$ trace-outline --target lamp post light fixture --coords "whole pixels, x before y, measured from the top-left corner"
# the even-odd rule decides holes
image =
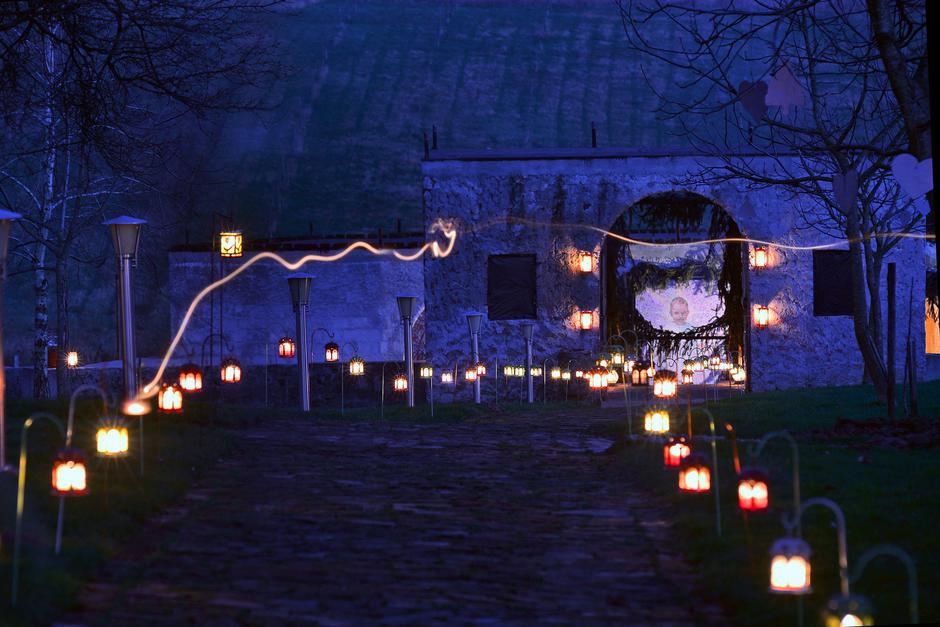
[[[741,510],[751,512],[766,511],[769,506],[769,474],[764,468],[757,466],[743,467],[738,476],[738,503]]]
[[[180,369],[178,384],[182,391],[188,393],[201,391],[203,387],[203,373],[201,368],[197,365],[193,363],[186,363]]]
[[[472,363],[479,363],[479,335],[483,316],[481,313],[471,312],[466,315],[469,330],[471,338],[471,357]],[[478,376],[473,379],[474,385],[474,401],[477,405],[481,403],[481,388]]]
[[[242,369],[239,361],[233,357],[228,357],[222,361],[220,368],[220,377],[222,383],[231,384],[240,383],[242,376]]]
[[[666,467],[678,467],[683,459],[687,458],[691,453],[691,448],[687,443],[685,436],[673,436],[669,438],[664,446],[664,463]]]
[[[127,216],[122,216],[102,223],[109,227],[114,247],[118,257],[120,274],[118,301],[120,315],[118,319],[121,326],[120,334],[122,354],[122,365],[125,400],[132,400],[137,397],[138,379],[134,328],[134,319],[131,269],[138,252],[141,226],[147,224],[145,220]]]
[[[285,336],[280,339],[278,343],[278,357],[285,359],[290,359],[295,357],[296,351],[296,346],[294,341],[290,336]]]
[[[73,369],[78,367],[79,363],[79,354],[75,351],[68,351],[66,357],[66,365],[69,369]]]
[[[769,325],[770,316],[769,307],[762,305],[755,306],[754,318],[755,326],[761,329],[766,329]]]
[[[579,254],[578,263],[579,269],[581,273],[590,273],[594,271],[594,257],[592,253],[587,251],[581,251]]]
[[[157,401],[158,409],[161,413],[182,413],[182,389],[176,384],[163,383],[159,392]]]
[[[309,371],[309,359],[307,322],[309,307],[309,297],[313,279],[312,275],[300,273],[289,274],[287,278],[295,319],[296,335],[298,343],[296,349],[299,377],[299,388],[302,411],[309,412],[311,408]]]
[[[775,541],[770,548],[769,552],[771,556],[770,579],[770,592],[779,594],[802,595],[808,594],[812,591],[811,582],[811,567],[810,562],[811,550],[808,544],[800,538],[792,536],[786,536]]]
[[[324,361],[330,363],[337,362],[339,359],[340,350],[338,345],[334,342],[330,341],[325,345],[324,352]]]
[[[241,231],[235,230],[230,231],[221,231],[219,234],[219,249],[220,257],[227,258],[240,258],[243,254],[243,236]]]

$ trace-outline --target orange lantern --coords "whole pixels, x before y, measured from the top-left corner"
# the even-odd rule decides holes
[[[709,492],[711,483],[710,470],[706,460],[702,455],[692,454],[680,461],[679,470],[678,483],[680,490],[687,492],[700,493]]]
[[[469,382],[476,382],[479,376],[478,370],[476,365],[472,365],[467,367],[465,371],[465,380]]]
[[[487,373],[487,369],[485,363],[479,361],[476,365],[476,371],[479,379],[485,377]]]
[[[687,370],[682,371],[682,384],[687,385],[694,383],[694,372]]]
[[[164,383],[161,388],[157,398],[158,402],[158,410],[162,413],[181,413],[182,409],[182,389],[176,384],[172,384]]]
[[[79,359],[77,351],[69,351],[66,356],[66,366],[69,368],[76,368],[79,363]]]
[[[287,359],[292,358],[296,355],[296,348],[294,340],[290,337],[286,336],[279,340],[278,345],[278,357]]]
[[[741,509],[747,511],[762,511],[767,509],[769,505],[769,475],[765,469],[758,467],[744,467],[738,477],[738,502]]]
[[[335,342],[330,342],[325,345],[324,360],[327,362],[334,362],[338,361],[339,357],[339,347]]]
[[[800,595],[811,593],[811,568],[809,560],[811,553],[809,545],[803,539],[792,537],[785,537],[775,541],[770,549],[771,561],[770,584],[770,591],[776,593]]]
[[[691,448],[686,442],[685,436],[670,437],[664,447],[664,464],[668,467],[678,467],[683,459],[687,458],[691,453]]]
[[[594,267],[593,254],[589,252],[583,251],[579,254],[579,270],[583,273],[589,273],[593,272]]]
[[[364,373],[364,360],[360,357],[356,356],[351,358],[349,362],[349,374],[352,376],[362,376]]]
[[[674,374],[669,371],[664,371],[654,377],[653,393],[655,397],[664,398],[674,398],[677,394],[677,382]]]
[[[575,377],[578,378],[583,378],[584,376],[584,371],[581,369],[576,369],[575,373]]]
[[[181,366],[179,377],[179,387],[185,392],[193,392],[200,391],[203,386],[203,374],[201,368],[197,365],[192,363],[188,363]]]
[[[126,423],[122,418],[116,417],[109,417],[101,420],[98,425],[96,431],[96,451],[99,456],[114,458],[127,456],[129,451],[129,442],[128,429]]]
[[[664,409],[652,409],[647,411],[644,417],[644,428],[647,433],[656,434],[664,434],[669,431],[670,423],[670,418],[668,410]]]
[[[763,329],[769,327],[770,313],[769,308],[763,305],[758,305],[755,309],[754,319],[756,327]]]
[[[241,379],[242,370],[239,362],[234,358],[227,358],[221,362],[221,372],[220,374],[222,383],[238,383]]]
[[[224,231],[219,233],[220,253],[220,257],[231,258],[237,258],[242,256],[243,252],[243,237],[241,231]]]
[[[766,248],[759,246],[754,249],[754,268],[759,270],[767,267],[768,261],[768,253]]]
[[[403,374],[397,374],[393,379],[393,390],[400,393],[408,391],[408,378]]]
[[[581,330],[590,330],[593,328],[594,320],[594,315],[592,311],[579,311],[579,326]]]
[[[599,367],[592,370],[587,373],[589,388],[597,390],[606,389],[608,386],[608,373],[606,369],[607,368]]]
[[[67,448],[60,451],[53,463],[52,472],[52,494],[58,496],[81,496],[87,494],[87,475],[84,456],[77,448]]]

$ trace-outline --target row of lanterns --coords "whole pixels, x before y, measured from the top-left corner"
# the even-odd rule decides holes
[[[769,550],[771,558],[769,578],[769,591],[780,594],[803,595],[811,592],[811,568],[810,559],[812,552],[808,543],[799,537],[787,536],[774,541]],[[663,447],[664,467],[678,469],[677,487],[685,493],[706,493],[711,491],[713,480],[708,462],[704,455],[693,453],[690,443],[685,436],[668,436]],[[737,478],[737,502],[740,510],[750,513],[768,511],[770,503],[769,474],[766,469],[758,466],[746,466],[740,469]],[[827,607],[827,626],[838,627],[872,625],[873,621],[869,604],[864,598],[856,596],[846,597],[839,596],[830,600]],[[645,431],[651,435],[667,435],[670,427],[669,414],[667,409],[654,408],[647,411],[644,417]]]

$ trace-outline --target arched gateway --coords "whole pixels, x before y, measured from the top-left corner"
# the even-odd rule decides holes
[[[522,151],[430,151],[422,165],[425,223],[428,228],[440,219],[453,223],[459,233],[456,246],[449,258],[424,260],[427,357],[438,364],[455,364],[468,359],[469,336],[465,314],[474,310],[485,314],[480,340],[481,359],[520,362],[525,349],[520,326],[527,321],[535,323],[534,350],[537,362],[590,358],[617,328],[642,328],[662,348],[678,355],[678,345],[712,336],[730,352],[744,353],[753,390],[859,383],[863,368],[853,331],[850,302],[841,302],[836,288],[849,280],[843,254],[799,247],[821,244],[845,245],[801,222],[800,206],[811,199],[782,196],[769,189],[748,190],[729,181],[713,186],[688,186],[684,183],[718,161],[702,154],[654,153],[616,149],[558,149]],[[898,269],[898,283],[922,294],[925,276],[921,241],[907,240],[891,252]],[[756,247],[736,244],[678,248],[676,241],[740,234],[780,244],[767,246],[768,265],[760,270],[749,263]],[[655,240],[662,246],[652,251],[617,241],[606,232]],[[923,346],[923,309],[910,326],[915,345]],[[753,315],[757,307],[767,308],[768,325],[757,328]],[[898,328],[908,329],[909,310],[900,307]],[[591,257],[585,272],[580,263],[585,255]],[[756,168],[761,157],[748,157]]]

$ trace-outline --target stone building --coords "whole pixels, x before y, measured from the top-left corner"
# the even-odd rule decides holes
[[[468,329],[463,317],[468,310],[485,313],[481,342],[481,355],[519,362],[524,346],[520,326],[528,319],[536,324],[534,346],[536,361],[582,359],[601,349],[614,331],[607,314],[615,304],[605,272],[611,269],[606,254],[613,240],[604,233],[646,198],[679,193],[704,198],[726,212],[742,236],[798,247],[837,243],[836,249],[848,248],[803,225],[796,203],[767,190],[755,193],[729,183],[716,187],[687,187],[680,182],[715,160],[689,153],[602,149],[512,151],[431,151],[423,166],[423,189],[426,226],[440,220],[453,222],[460,234],[454,253],[445,259],[425,259],[426,349],[430,359],[448,363],[467,359]],[[734,356],[746,364],[752,390],[859,383],[864,368],[853,332],[847,263],[834,263],[839,253],[767,246],[769,262],[765,269],[753,269],[754,246],[749,246],[740,279],[745,289],[738,305],[744,323]],[[904,347],[909,328],[916,347],[924,347],[924,318],[918,298],[912,311],[908,306],[908,294],[923,295],[925,275],[922,241],[902,241],[887,261],[897,263],[898,307],[898,347]],[[491,286],[508,254],[533,267],[530,279],[517,272],[515,290],[531,295],[532,309],[516,316],[492,315],[494,308],[505,308]],[[752,309],[767,306],[770,320],[767,328],[756,328]],[[590,253],[595,261],[590,272],[579,272],[578,261],[581,252]],[[592,313],[590,328],[581,330],[580,312]],[[903,372],[904,350],[897,350],[897,372]]]

